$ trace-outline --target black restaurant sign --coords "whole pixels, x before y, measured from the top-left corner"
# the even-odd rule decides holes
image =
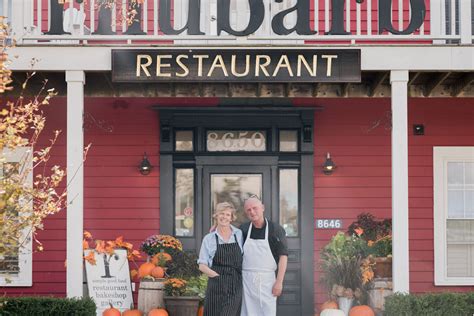
[[[158,50],[112,50],[112,81],[117,82],[225,82],[297,82],[302,83],[325,82],[361,82],[361,65],[360,50],[352,49],[345,50],[317,49],[234,49],[224,50],[202,49],[163,49]]]

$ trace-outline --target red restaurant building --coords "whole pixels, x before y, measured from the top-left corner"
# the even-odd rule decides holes
[[[134,0],[112,1],[112,7],[103,6],[104,1],[2,0],[0,9],[8,18],[17,45],[9,51],[14,78],[21,78],[27,71],[36,71],[37,79],[47,78],[59,93],[47,108],[47,129],[64,131],[54,151],[53,161],[68,168],[68,210],[48,218],[38,237],[44,243],[44,252],[20,252],[18,262],[19,272],[0,271],[0,290],[8,295],[33,295],[82,296],[83,271],[82,232],[88,229],[97,239],[113,239],[119,235],[138,246],[149,234],[164,233],[178,236],[187,250],[197,250],[208,229],[214,204],[226,200],[240,208],[239,221],[243,221],[242,200],[256,193],[266,205],[266,215],[286,228],[289,244],[289,264],[278,313],[310,316],[327,296],[320,282],[319,252],[339,229],[344,231],[360,212],[370,212],[378,218],[393,219],[393,291],[413,293],[474,290],[474,89],[473,7],[471,1],[431,0],[291,0],[223,1],[151,0],[137,1],[131,24],[122,16]],[[322,171],[328,152],[337,167],[329,176]],[[153,168],[144,176],[138,168],[145,154]],[[86,162],[82,164],[83,145],[92,144]]]

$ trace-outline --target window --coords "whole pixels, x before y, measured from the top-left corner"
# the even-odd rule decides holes
[[[6,257],[0,257],[0,286],[32,286],[32,242],[28,235],[28,232],[24,232],[22,240],[25,240],[24,246],[18,249],[17,255]],[[3,176],[7,172],[16,172],[18,168],[27,155],[29,148],[25,147],[10,151],[4,151],[3,153],[6,161],[0,163],[0,178],[2,182],[4,178]],[[29,174],[27,178],[27,184],[32,187],[32,174]],[[30,167],[26,169],[32,170],[32,161]]]
[[[184,169],[175,169],[175,235],[181,237],[188,237],[194,235],[194,170],[190,168]]]
[[[297,237],[299,234],[299,225],[298,221],[299,215],[299,194],[298,189],[299,178],[298,169],[279,169],[279,196],[280,218],[280,223],[285,230],[288,237]]]
[[[434,147],[434,223],[435,267],[435,285],[474,285],[474,147]]]

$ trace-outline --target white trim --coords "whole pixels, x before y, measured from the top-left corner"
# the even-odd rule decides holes
[[[0,286],[5,287],[21,287],[32,286],[32,242],[29,228],[23,231],[21,239],[25,241],[24,246],[19,249],[19,271],[18,275],[4,274],[0,274]],[[32,170],[33,166],[33,162],[31,158],[31,147],[17,147],[14,151],[4,150],[3,155],[7,162],[23,162],[26,169],[30,171],[26,178],[26,183],[29,187],[33,187],[33,175]],[[30,208],[33,206],[31,201]]]
[[[82,297],[83,293],[83,251],[82,247],[83,231],[83,205],[84,189],[83,152],[84,145],[83,124],[84,92],[85,74],[83,71],[66,71],[67,91],[67,181],[68,185],[67,204],[67,266],[66,285],[67,297]]]
[[[474,147],[433,147],[433,186],[434,208],[434,259],[435,281],[435,286],[470,286],[474,285],[474,277],[447,277],[446,231],[447,205],[446,187],[447,171],[447,163],[450,161],[474,161]]]
[[[380,71],[401,70],[424,71],[474,71],[474,46],[429,47],[425,46],[401,47],[390,46],[386,47],[380,46],[361,47],[353,46],[337,47],[337,49],[352,49],[356,48],[361,50],[361,71]],[[111,71],[111,49],[131,49],[131,46],[109,47],[78,47],[74,46],[64,47],[33,46],[31,47],[14,47],[9,50],[9,54],[19,58],[12,58],[10,69],[14,71],[56,71],[73,70],[96,71]],[[247,45],[228,47],[221,44],[221,47],[209,46],[200,46],[190,47],[176,46],[148,47],[138,46],[133,49],[152,49],[158,51],[162,49],[178,48],[215,50],[256,49]],[[302,50],[325,49],[335,49],[334,46],[285,45],[260,48],[268,51],[273,50],[298,49]],[[37,60],[32,67],[31,60]]]
[[[409,292],[409,232],[408,227],[409,223],[408,216],[408,156],[407,103],[408,105],[407,95],[408,71],[391,71],[391,75],[390,80],[391,84],[392,126],[391,140],[392,156],[392,213],[393,263],[392,267],[393,271],[393,288],[394,292]]]

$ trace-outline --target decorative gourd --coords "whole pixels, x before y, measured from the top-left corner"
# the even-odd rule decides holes
[[[152,270],[156,267],[153,263],[149,262],[145,262],[147,263],[144,263],[139,267],[138,274],[140,278],[142,278],[151,274]]]
[[[351,308],[349,312],[349,316],[375,316],[375,314],[371,307],[370,307],[366,305],[362,305],[358,306],[355,306]]]
[[[203,316],[204,311],[204,307],[205,306],[201,305],[198,310],[197,316]]]
[[[342,310],[336,309],[326,309],[321,312],[320,316],[346,316],[344,312]]]
[[[121,316],[121,312],[117,309],[115,309],[109,302],[110,308],[105,309],[102,314],[102,316]]]
[[[148,316],[169,316],[168,312],[165,309],[161,308],[157,308],[153,309],[148,312]]]
[[[331,301],[327,301],[322,304],[321,307],[321,311],[325,310],[326,309],[338,309],[339,307],[337,302],[332,300]]]
[[[151,276],[155,278],[163,278],[165,273],[163,268],[158,266],[154,268],[153,269],[151,272]]]

